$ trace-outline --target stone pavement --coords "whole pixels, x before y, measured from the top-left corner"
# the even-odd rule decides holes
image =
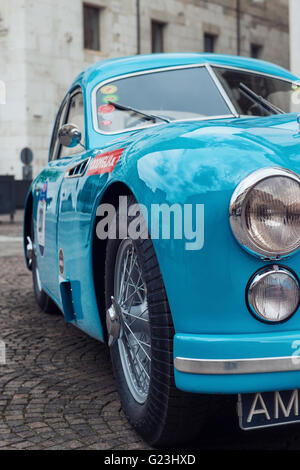
[[[111,368],[108,348],[84,334],[74,327],[65,323],[62,315],[48,315],[40,312],[35,302],[32,289],[31,273],[26,270],[22,255],[21,236],[21,227],[22,213],[18,212],[16,224],[10,224],[4,216],[0,218],[0,262],[1,269],[0,284],[0,340],[4,340],[6,347],[6,365],[0,365],[0,450],[7,449],[147,449],[147,445],[134,433],[122,413]],[[15,237],[9,244],[9,251],[4,237]]]
[[[26,270],[22,252],[22,213],[18,211],[15,224],[10,224],[8,217],[0,216],[0,339],[6,344],[6,364],[1,366],[1,347],[0,352],[0,450],[17,449],[74,449],[129,450],[150,449],[135,433],[126,420],[121,409],[111,368],[108,348],[65,322],[62,315],[48,315],[39,311],[34,299],[30,272]],[[191,443],[191,448],[201,450],[253,450],[300,449],[300,429],[298,425],[244,433],[237,430],[236,397],[229,397],[222,409],[222,416],[216,409],[216,422],[212,422],[205,430],[205,435],[195,443]]]

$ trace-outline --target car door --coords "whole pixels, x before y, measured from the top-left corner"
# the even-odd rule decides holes
[[[78,205],[78,197],[81,191],[81,184],[90,160],[91,151],[87,150],[87,139],[83,138],[84,146],[80,145],[74,148],[70,148],[64,147],[61,152],[63,160],[67,156],[74,155],[71,164],[67,166],[61,184],[58,211],[57,238],[57,259],[59,259],[58,272],[59,292],[66,321],[72,321],[75,304],[76,302],[76,320],[80,319],[81,304],[80,299],[80,272],[82,260],[82,256],[86,257],[84,250],[87,249],[87,244],[85,239],[86,231],[85,229],[90,227],[89,218],[91,213],[83,211]],[[70,102],[69,111],[67,119],[67,124],[73,124],[85,135],[86,125],[84,99],[82,93],[77,90],[70,98]],[[72,299],[70,296],[72,290]]]
[[[71,122],[79,127],[82,131],[82,142],[85,142],[85,136],[83,104],[83,96],[81,88],[76,88],[72,93],[68,94],[61,106],[57,117],[53,133],[50,151],[50,160],[48,166],[41,174],[36,186],[36,193],[38,193],[38,206],[36,222],[36,232],[38,243],[38,263],[41,282],[43,289],[55,299],[61,305],[61,299],[59,285],[59,261],[57,241],[58,231],[58,218],[61,194],[61,187],[67,171],[69,167],[82,158],[82,154],[83,146],[79,145],[72,148],[63,147],[60,143],[58,137],[58,132],[61,126]]]

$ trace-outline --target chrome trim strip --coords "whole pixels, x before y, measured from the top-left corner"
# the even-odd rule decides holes
[[[277,357],[265,358],[243,359],[214,360],[204,359],[193,359],[177,357],[175,358],[174,363],[175,369],[180,372],[191,374],[204,375],[229,375],[252,374],[256,374],[276,372],[281,372],[300,371],[300,358],[296,356],[292,356],[288,357]]]
[[[175,70],[179,70],[193,68],[206,68],[226,103],[230,111],[232,111],[232,103],[230,107],[227,101],[229,98],[225,92],[221,84],[222,92],[208,67],[209,63],[200,63],[198,64],[191,64],[180,66],[160,67],[160,68],[145,70],[133,73],[126,74],[111,78],[97,84],[93,89],[91,94],[92,104],[93,124],[95,131],[103,135],[117,135],[138,130],[151,128],[155,126],[160,126],[164,124],[163,122],[155,123],[151,125],[141,126],[110,132],[105,132],[99,129],[98,124],[96,95],[99,88],[101,88],[107,84],[123,79],[147,74],[156,73]],[[171,121],[172,123],[192,121],[205,121],[218,119],[238,117],[235,112],[224,116],[211,116],[203,118],[198,118],[178,120]]]
[[[286,78],[281,77],[277,75],[266,73],[268,72],[263,72],[245,68],[226,65],[224,65],[217,63],[210,62],[209,65],[213,68],[221,68],[223,69],[234,70],[249,73],[255,74],[256,75],[260,75],[264,76],[268,78],[272,78],[276,79],[293,84],[298,84],[296,83],[300,80],[294,80]]]

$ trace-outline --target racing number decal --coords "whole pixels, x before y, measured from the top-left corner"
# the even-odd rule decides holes
[[[44,255],[45,241],[45,222],[47,198],[47,189],[48,185],[47,181],[44,185],[40,195],[39,200],[37,212],[37,239],[41,255],[42,256]]]
[[[118,162],[125,148],[101,154],[95,156],[90,165],[87,174],[87,176],[100,174],[111,173],[114,169]]]

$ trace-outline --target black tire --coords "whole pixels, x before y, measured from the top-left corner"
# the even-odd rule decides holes
[[[174,379],[173,346],[174,328],[162,277],[152,242],[150,238],[145,240],[140,239],[132,241],[142,273],[143,280],[146,287],[146,295],[148,304],[151,341],[151,364],[150,381],[147,399],[144,403],[138,403],[129,389],[124,372],[120,355],[119,341],[115,341],[110,349],[113,369],[123,410],[128,420],[136,431],[146,442],[157,448],[171,448],[175,446],[190,443],[199,435],[208,417],[209,407],[211,400],[208,396],[184,393],[176,388]],[[111,306],[111,298],[114,294],[114,285],[116,258],[122,240],[108,240],[106,254],[105,277],[106,310]],[[132,198],[129,203],[136,203]]]
[[[36,301],[38,305],[43,312],[51,314],[56,314],[61,312],[55,302],[49,297],[41,287],[39,279],[37,260],[35,252],[34,243],[34,235],[33,222],[32,220],[31,229],[31,238],[33,246],[32,255],[32,270],[33,288]]]

